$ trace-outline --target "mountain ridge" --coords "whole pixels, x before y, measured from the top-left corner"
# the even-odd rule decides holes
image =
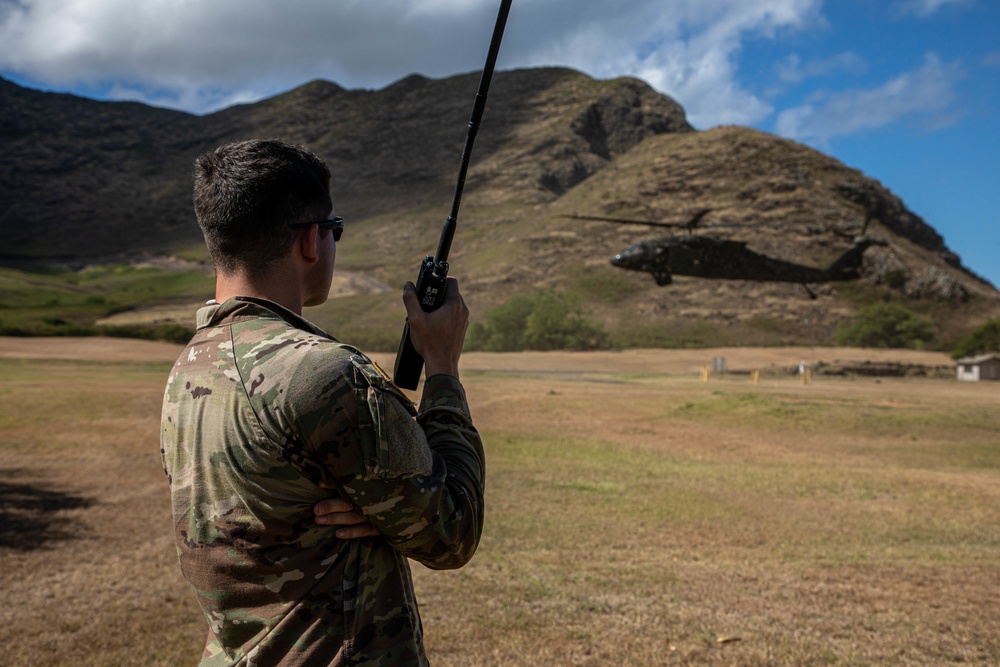
[[[453,266],[467,275],[463,287],[482,313],[516,295],[548,287],[578,292],[586,310],[608,327],[627,328],[637,312],[650,330],[711,322],[749,340],[829,341],[836,326],[864,304],[898,298],[957,328],[1000,314],[1000,292],[962,264],[934,228],[879,182],[810,147],[737,125],[698,132],[688,124],[682,106],[635,78],[596,80],[568,68],[497,71],[468,176],[463,213],[453,251]],[[412,74],[379,90],[346,89],[330,81],[314,80],[271,98],[200,116],[128,102],[99,102],[64,94],[34,91],[0,78],[0,231],[5,239],[1,263],[61,261],[74,255],[95,258],[166,254],[202,244],[190,203],[190,173],[195,156],[224,142],[248,137],[277,137],[309,147],[331,165],[334,205],[349,221],[348,238],[364,241],[338,249],[338,266],[389,286],[413,277],[421,249],[432,250],[453,188],[478,72],[437,79]],[[636,240],[664,235],[648,228],[572,220],[575,214],[678,222],[702,208],[711,210],[693,233],[744,241],[760,254],[813,266],[826,266],[864,232],[885,242],[865,252],[861,278],[852,284],[792,285],[679,278],[670,287],[656,287],[648,275],[628,274],[607,264],[610,256]],[[333,310],[320,310],[318,318],[334,318]]]

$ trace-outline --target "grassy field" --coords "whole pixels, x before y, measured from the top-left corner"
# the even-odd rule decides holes
[[[90,335],[103,331],[136,337],[155,337],[161,339],[185,340],[190,335],[192,314],[182,321],[184,325],[158,323],[155,316],[143,318],[142,327],[135,327],[133,322],[99,324],[102,320],[143,309],[150,305],[185,304],[187,313],[193,313],[192,303],[202,302],[214,293],[214,276],[196,263],[173,260],[178,265],[167,268],[150,265],[124,263],[89,267],[79,270],[43,268],[28,271],[0,267],[0,335],[30,335],[35,336]]]
[[[837,357],[945,363],[945,354],[853,350],[771,349],[598,353],[470,354],[463,357],[463,379],[488,449],[488,520],[480,552],[466,569],[442,574],[414,568],[430,657],[433,665],[999,665],[1000,654],[1000,384],[923,379],[817,379],[807,386],[791,375],[765,374],[758,384],[738,373],[702,381],[697,370],[722,353],[734,369],[781,367]],[[206,627],[176,565],[157,439],[162,384],[179,346],[147,341],[0,339],[0,617],[4,665],[195,665]]]

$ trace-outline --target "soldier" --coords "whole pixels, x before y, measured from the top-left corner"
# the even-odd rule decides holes
[[[402,291],[413,343],[425,360],[426,377],[419,412],[362,351],[338,341],[300,316],[303,308],[325,302],[331,284],[337,243],[345,227],[342,217],[332,217],[328,167],[308,151],[276,141],[251,140],[223,146],[197,159],[194,194],[195,210],[216,268],[216,298],[197,312],[197,331],[170,373],[163,403],[161,453],[171,492],[175,537],[182,573],[194,589],[210,627],[201,665],[427,665],[407,558],[435,569],[461,568],[472,557],[482,533],[485,457],[458,375],[458,363],[469,315],[454,279],[450,279],[444,306],[431,314],[420,310],[412,283]]]

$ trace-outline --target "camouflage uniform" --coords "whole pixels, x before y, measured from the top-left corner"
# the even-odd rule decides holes
[[[407,557],[435,569],[459,568],[472,557],[482,532],[485,463],[481,440],[473,426],[462,386],[454,377],[439,375],[426,379],[419,413],[362,352],[338,342],[302,318],[270,302],[239,297],[198,311],[198,331],[181,355],[169,376],[163,404],[161,452],[171,491],[176,542],[182,572],[196,592],[210,628],[201,665],[426,665],[422,633]],[[333,485],[379,530],[379,537],[347,540],[336,539],[333,527],[314,523],[313,504],[337,492],[318,487],[320,481]]]

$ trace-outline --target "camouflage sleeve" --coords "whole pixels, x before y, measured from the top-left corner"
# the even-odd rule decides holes
[[[420,409],[415,417],[412,403],[364,356],[354,356],[353,405],[342,400],[338,406],[339,419],[328,422],[331,427],[312,434],[312,440],[335,483],[398,552],[433,569],[460,568],[472,558],[481,537],[484,511],[485,458],[481,438],[473,425],[462,384],[451,376],[434,376],[425,382]]]

